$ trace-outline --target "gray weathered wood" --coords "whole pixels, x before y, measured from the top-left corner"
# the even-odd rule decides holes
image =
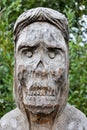
[[[67,20],[64,15],[54,10],[46,8],[39,7],[39,8],[32,9],[25,12],[20,16],[19,17],[16,22],[14,27],[15,49],[15,63],[14,86],[14,94],[15,100],[17,104],[17,108],[8,113],[3,117],[2,118],[0,122],[0,130],[87,130],[87,119],[84,114],[77,109],[68,104],[67,105],[68,91],[68,71],[69,67],[68,36],[68,24]]]

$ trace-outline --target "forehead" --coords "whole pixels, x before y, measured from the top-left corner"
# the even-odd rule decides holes
[[[66,44],[63,36],[60,30],[54,26],[48,23],[44,22],[37,22],[35,23],[34,23],[30,25],[29,25],[22,30],[19,35],[19,37],[17,43],[17,49],[20,45],[24,44],[24,45],[26,44],[30,46],[33,46],[34,44],[39,42],[42,41],[42,43],[47,45],[50,46],[48,45],[55,47],[61,47],[66,48]]]

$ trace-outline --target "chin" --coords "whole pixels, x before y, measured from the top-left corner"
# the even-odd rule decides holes
[[[30,112],[34,114],[49,114],[53,112],[54,110],[55,112],[55,107],[53,106],[47,107],[43,107],[37,106],[39,107],[33,106],[26,106],[25,104],[25,108]]]

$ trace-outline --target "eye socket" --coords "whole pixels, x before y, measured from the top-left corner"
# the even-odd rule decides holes
[[[58,57],[60,59],[62,54],[62,50],[59,48],[60,49],[56,48],[48,48],[48,56],[52,59],[54,59],[57,55],[57,59]]]
[[[49,52],[48,54],[51,59],[54,59],[56,55],[54,52]]]
[[[23,50],[23,55],[24,55],[29,58],[31,58],[33,56],[33,52],[29,51],[30,50],[25,50],[24,52]]]
[[[19,48],[20,52],[22,55],[22,56],[26,57],[31,58],[35,52],[35,51],[38,47],[38,45],[34,46],[24,46],[26,45],[22,46]]]

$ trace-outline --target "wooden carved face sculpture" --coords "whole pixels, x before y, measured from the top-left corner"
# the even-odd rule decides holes
[[[66,43],[62,34],[60,30],[53,25],[49,23],[45,22],[36,22],[27,26],[20,32],[16,47],[16,65],[15,69],[16,82],[17,86],[19,89],[19,95],[22,99],[22,103],[27,110],[35,114],[40,113],[49,114],[54,111],[56,110],[61,111],[66,103],[66,101],[68,93],[68,49]]]

